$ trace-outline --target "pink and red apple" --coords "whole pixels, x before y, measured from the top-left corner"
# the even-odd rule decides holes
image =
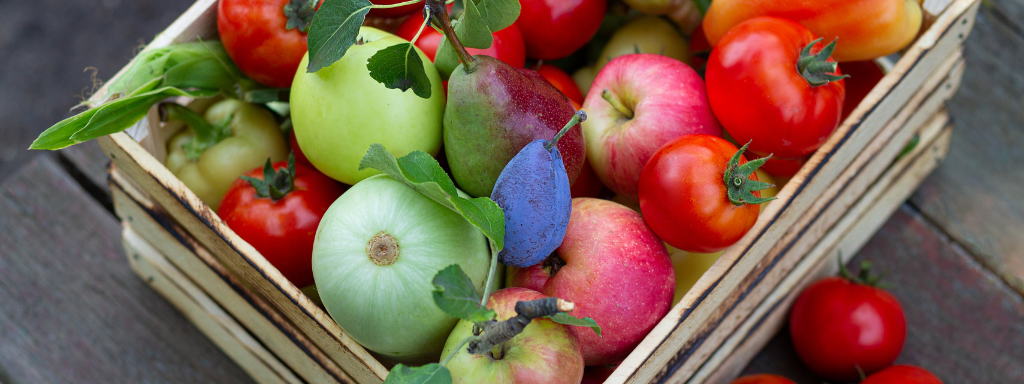
[[[616,363],[624,359],[668,312],[675,290],[675,273],[666,247],[637,212],[611,201],[588,198],[573,199],[572,211],[565,238],[561,245],[551,257],[540,264],[529,268],[515,270],[510,280],[513,285],[533,289],[550,296],[572,301],[576,306],[572,316],[593,318],[602,329],[602,338],[586,327],[569,327],[579,339],[587,366]]]
[[[476,355],[470,354],[463,349],[447,364],[454,383],[488,383],[505,384],[526,383],[579,384],[584,374],[584,362],[580,344],[568,326],[556,323],[548,319],[538,318],[531,321],[520,334],[502,344],[494,351]],[[490,296],[487,307],[496,311],[499,320],[506,320],[517,315],[514,308],[517,302],[547,298],[535,290],[511,287],[496,291]],[[461,320],[447,339],[442,356],[443,360],[464,338],[472,336],[473,322]]]
[[[619,194],[636,199],[641,171],[651,157],[661,146],[681,135],[701,133],[722,137],[722,129],[714,116],[710,107],[704,82],[693,69],[678,60],[655,54],[632,54],[615,58],[601,70],[591,87],[583,106],[589,117],[582,125],[590,163],[603,184]]]

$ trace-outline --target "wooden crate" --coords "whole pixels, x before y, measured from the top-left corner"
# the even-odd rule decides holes
[[[927,1],[925,6],[938,15],[912,46],[905,51],[890,72],[767,207],[751,231],[721,257],[616,370],[608,383],[683,382],[723,382],[735,375],[781,325],[793,293],[818,276],[833,272],[837,250],[850,257],[935,166],[948,147],[950,127],[941,106],[956,91],[964,70],[962,45],[973,25],[980,0]],[[158,124],[153,113],[134,128],[98,140],[112,161],[110,182],[115,207],[124,224],[124,244],[133,269],[178,308],[258,382],[342,382],[379,383],[387,376],[387,368],[343,331],[331,317],[236,234],[161,164],[163,141],[175,128]],[[216,38],[216,0],[199,0],[145,49],[151,49],[179,42]],[[901,151],[917,135],[921,142],[911,153],[897,159]],[[92,100],[102,100],[105,90],[101,90]]]

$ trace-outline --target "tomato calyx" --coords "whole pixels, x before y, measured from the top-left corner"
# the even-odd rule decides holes
[[[855,284],[869,286],[878,288],[882,288],[882,284],[880,284],[880,280],[884,277],[884,273],[880,275],[875,275],[871,274],[872,263],[868,260],[862,261],[860,265],[860,272],[856,275],[854,275],[843,265],[841,256],[838,260],[840,271],[840,276],[849,281]]]
[[[838,38],[826,46],[816,54],[811,55],[811,51],[814,45],[823,40],[823,38],[818,38],[804,47],[797,62],[797,70],[801,75],[812,87],[816,87],[820,86],[849,77],[849,75],[835,75],[838,68],[838,63],[828,61],[836,46]]]
[[[290,153],[287,167],[279,170],[275,170],[272,165],[271,160],[268,158],[263,170],[264,176],[263,180],[247,176],[241,176],[241,178],[250,184],[256,191],[258,197],[265,198],[270,198],[274,203],[284,198],[293,190],[296,171],[295,164],[294,153]]]
[[[158,108],[162,121],[179,121],[189,126],[196,136],[182,147],[188,160],[198,160],[204,151],[232,135],[230,127],[234,115],[230,115],[223,120],[212,124],[196,112],[184,106],[174,103],[163,103]]]
[[[750,144],[749,141],[733,155],[728,164],[723,176],[723,180],[727,187],[727,195],[730,202],[736,206],[741,206],[745,204],[756,205],[761,204],[776,199],[775,197],[765,198],[754,196],[753,192],[773,187],[774,185],[748,178],[772,156],[770,155],[766,157],[747,162],[743,165],[739,165],[739,160]]]
[[[297,29],[303,33],[307,33],[316,11],[319,0],[292,0],[283,7],[284,14],[287,19],[286,30]]]

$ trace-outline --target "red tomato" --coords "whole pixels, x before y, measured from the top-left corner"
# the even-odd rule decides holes
[[[537,68],[537,72],[541,74],[547,81],[564,94],[572,101],[578,105],[583,104],[584,97],[572,77],[557,67],[547,64],[543,64]]]
[[[290,132],[289,144],[291,152],[294,154],[295,158],[297,164],[302,165],[309,167],[314,167],[308,159],[304,154],[298,144],[295,133],[293,128]]]
[[[750,375],[741,377],[731,382],[731,384],[795,384],[793,381],[781,376],[770,374],[757,374],[755,375]]]
[[[607,0],[520,0],[521,11],[518,21],[526,44],[527,56],[548,61],[563,58],[584,46],[595,34],[604,18],[607,6]]]
[[[722,250],[739,240],[756,222],[760,208],[757,204],[733,205],[727,195],[727,184],[722,180],[731,158],[738,150],[734,145],[719,137],[703,134],[682,135],[658,150],[647,163],[641,173],[638,193],[641,211],[646,221],[658,236],[672,246],[685,251],[700,253],[710,253]],[[756,174],[751,173],[749,179],[757,181]],[[739,165],[745,164],[746,160],[741,155]],[[760,197],[759,192],[753,192],[754,197]]]
[[[793,344],[799,356],[812,371],[829,380],[854,381],[860,378],[858,367],[866,374],[877,372],[891,365],[901,352],[906,336],[906,324],[903,310],[896,298],[884,290],[841,277],[831,277],[816,282],[803,291],[797,298],[791,311],[789,325]]]
[[[417,11],[422,11],[424,6],[422,2],[395,8],[378,8],[370,10],[368,15],[372,16],[390,18],[395,18],[411,14]],[[406,0],[374,0],[370,2],[376,5],[390,5],[408,1]]]
[[[584,197],[598,197],[604,187],[591,166],[588,161],[584,161],[580,174],[572,185],[571,188],[571,195],[573,198]]]
[[[343,185],[311,168],[296,163],[292,190],[281,199],[274,201],[270,198],[258,196],[256,189],[247,181],[240,178],[234,181],[221,203],[217,212],[223,221],[243,239],[247,241],[287,278],[299,288],[314,283],[311,264],[313,243],[318,226],[326,210],[346,190]],[[245,176],[263,180],[263,168],[257,168],[247,172]],[[278,162],[272,166],[279,171],[287,167],[287,162]]]
[[[526,59],[525,47],[522,35],[517,25],[514,23],[508,27],[492,34],[493,38],[491,47],[484,49],[466,48],[471,55],[487,55],[498,59],[508,64],[518,68],[524,67]],[[420,48],[432,61],[435,59],[438,47],[442,39],[443,35],[432,28],[426,27],[416,42],[416,46]],[[396,32],[397,36],[410,41],[416,34],[423,22],[422,14],[412,15],[401,24]]]
[[[796,175],[809,158],[809,156],[807,157],[794,159],[781,158],[773,156],[765,162],[765,163],[760,169],[770,174],[771,175],[786,178],[791,178]]]
[[[709,56],[712,49],[711,45],[707,40],[703,28],[697,28],[695,29],[693,34],[690,39],[690,53],[691,51],[690,66],[699,72],[705,68]]]
[[[842,62],[842,69],[844,73],[850,76],[845,82],[846,90],[846,96],[843,108],[842,119],[844,120],[860,103],[874,87],[884,77],[885,73],[882,67],[873,61]]]
[[[815,39],[810,30],[793,21],[771,17],[757,17],[741,23],[729,31],[712,51],[707,63],[706,78],[709,100],[714,113],[722,125],[737,142],[744,143],[753,140],[750,146],[751,152],[763,156],[770,154],[783,158],[799,158],[810,154],[820,147],[839,124],[846,87],[841,79],[815,87],[796,69],[802,50]],[[827,63],[835,63],[832,58],[816,62],[811,68],[828,67]],[[811,51],[815,55],[825,46],[819,41]],[[839,75],[837,69],[827,75]]]
[[[942,381],[927,370],[915,366],[905,365],[896,365],[871,375],[861,382],[861,384],[942,384]]]
[[[271,87],[286,88],[290,86],[300,63],[307,50],[307,35],[297,29],[286,30],[287,18],[284,8],[292,0],[221,0],[218,5],[217,24],[220,37],[228,54],[244,74],[256,81]]]

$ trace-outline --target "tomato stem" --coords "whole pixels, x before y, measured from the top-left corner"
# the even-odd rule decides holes
[[[758,205],[776,199],[776,197],[764,198],[753,195],[753,192],[773,187],[775,185],[759,181],[750,179],[751,175],[769,159],[771,155],[766,157],[747,162],[743,165],[739,165],[740,158],[751,143],[748,142],[733,155],[728,164],[723,176],[723,180],[727,187],[727,196],[730,202],[736,206],[741,206],[745,204]]]
[[[579,110],[574,114],[572,118],[555,136],[552,140],[547,141],[544,145],[545,150],[550,152],[557,144],[562,137],[572,128],[587,119],[587,115],[585,111]]]
[[[849,77],[849,75],[834,75],[838,70],[838,64],[833,61],[828,61],[837,44],[838,39],[836,39],[822,49],[816,54],[811,54],[811,50],[816,44],[824,39],[818,38],[804,47],[797,62],[797,70],[812,87],[820,86]]]
[[[194,138],[182,147],[188,160],[198,160],[204,151],[230,136],[232,132],[230,126],[234,115],[229,116],[223,121],[216,123],[211,123],[196,112],[184,106],[174,103],[163,103],[158,107],[163,121],[179,121],[190,127],[195,134]]]
[[[885,274],[875,275],[871,274],[872,263],[868,260],[863,260],[860,265],[860,271],[857,275],[853,275],[842,262],[842,253],[839,251],[838,258],[840,276],[853,283],[863,285],[882,288],[880,281],[884,278]]]
[[[284,198],[294,189],[295,167],[294,153],[290,153],[287,167],[279,170],[275,170],[272,165],[271,160],[268,158],[265,164],[263,172],[265,177],[262,180],[247,176],[241,176],[241,178],[252,185],[259,197],[264,198],[269,198],[276,202]]]
[[[623,115],[628,119],[632,119],[634,116],[634,112],[629,108],[609,90],[605,88],[602,92],[601,96],[619,112]]]
[[[451,24],[445,3],[440,0],[426,0],[424,12],[424,16],[429,16],[433,24],[439,26],[445,36],[447,41],[451,44],[464,67],[465,72],[468,73],[475,71],[477,64],[476,59],[471,55],[458,38]]]
[[[297,29],[303,33],[307,33],[316,11],[319,0],[290,0],[283,8],[283,12],[287,19],[286,30]]]

